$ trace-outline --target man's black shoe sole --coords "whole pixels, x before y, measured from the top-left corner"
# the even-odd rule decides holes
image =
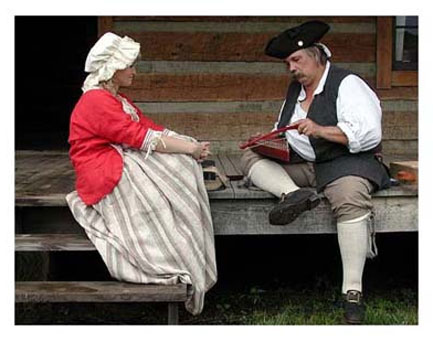
[[[362,320],[356,319],[357,320],[353,319],[348,319],[348,318],[344,316],[344,321],[346,324],[355,325],[359,325],[363,323],[363,320],[361,319]]]
[[[290,223],[294,221],[302,212],[313,209],[319,205],[320,199],[318,195],[314,193],[310,193],[308,197],[298,203],[282,203],[272,210],[269,215],[269,223],[272,225],[285,225]]]

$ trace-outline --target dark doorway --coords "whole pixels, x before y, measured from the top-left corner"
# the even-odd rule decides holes
[[[74,105],[81,94],[81,85],[85,78],[84,65],[88,51],[97,40],[97,17],[87,16],[16,16],[15,21],[15,148],[20,150],[24,149],[39,150],[64,150],[68,148],[67,140],[68,134],[69,118]]]

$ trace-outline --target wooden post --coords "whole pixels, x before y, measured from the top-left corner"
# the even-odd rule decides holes
[[[174,303],[168,303],[168,325],[178,325],[178,303],[176,302]]]
[[[392,17],[377,17],[377,45],[376,50],[377,66],[377,70],[376,87],[379,89],[387,89],[391,88],[392,74]]]
[[[101,16],[99,17],[98,18],[98,37],[102,36],[105,33],[112,30],[113,26],[113,17],[111,16]]]

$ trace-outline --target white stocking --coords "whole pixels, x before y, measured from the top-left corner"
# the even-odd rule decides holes
[[[293,181],[287,173],[282,166],[275,162],[267,159],[261,159],[252,166],[248,175],[248,178],[250,178],[253,184],[261,189],[269,192],[273,194],[277,197],[281,197],[282,193],[286,194],[294,191],[300,189]]]
[[[343,271],[343,276],[342,293],[344,294],[349,290],[357,290],[362,292],[362,278],[364,266],[368,250],[369,241],[368,220],[370,213],[367,214],[352,220],[337,223],[337,227],[338,239],[342,261]]]

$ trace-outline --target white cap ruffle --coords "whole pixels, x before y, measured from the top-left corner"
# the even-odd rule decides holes
[[[85,63],[85,71],[89,73],[89,74],[85,80],[82,88],[83,92],[97,87],[101,81],[109,81],[117,70],[122,70],[130,66],[138,57],[140,50],[140,44],[136,42],[132,39],[126,36],[122,38],[114,33],[108,32],[101,36],[100,38],[90,50]]]

